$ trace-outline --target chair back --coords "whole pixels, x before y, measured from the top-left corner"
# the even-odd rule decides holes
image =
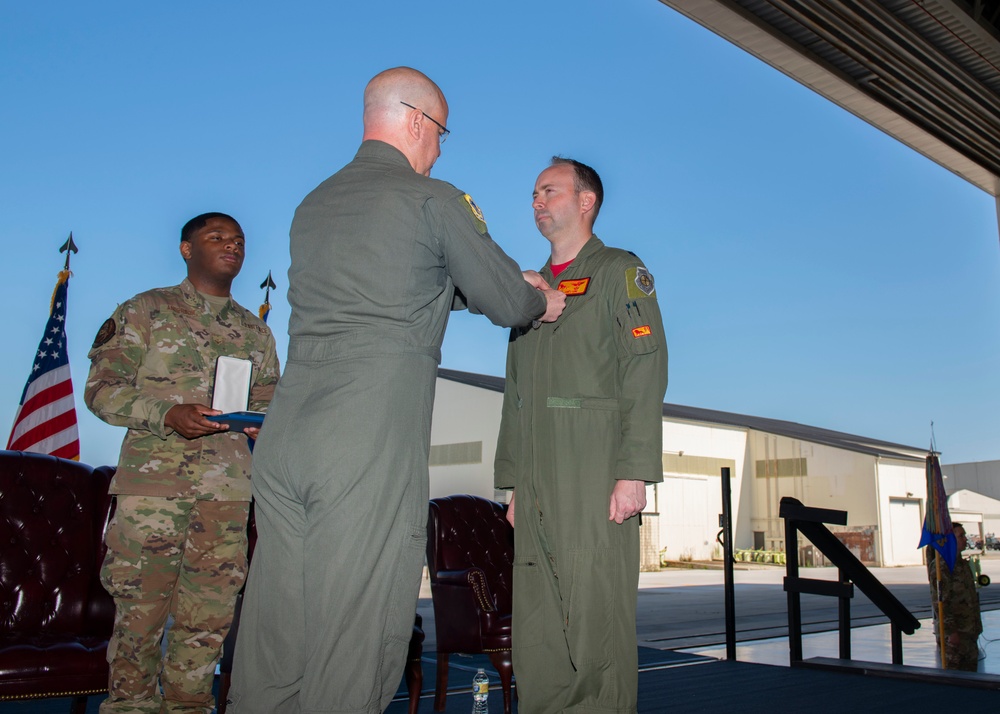
[[[474,495],[454,495],[431,500],[428,525],[428,542],[427,553],[429,574],[432,584],[437,582],[438,573],[464,570],[472,567],[479,568],[484,574],[495,611],[510,613],[512,606],[512,572],[514,556],[512,528],[506,520],[506,505]]]
[[[111,514],[112,499],[107,492],[114,469],[109,467],[92,468],[88,465],[51,456],[15,451],[0,451],[0,638],[18,638],[40,636],[58,637],[88,635],[108,637],[113,627],[114,602],[98,581],[104,554],[103,534]]]

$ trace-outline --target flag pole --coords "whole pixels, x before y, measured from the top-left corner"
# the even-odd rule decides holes
[[[935,556],[937,587],[938,630],[939,638],[939,645],[942,667],[943,669],[947,669],[946,652],[946,636],[944,626],[944,612],[942,578],[941,567],[941,559],[940,554],[935,552]]]
[[[66,252],[66,257],[64,265],[64,271],[70,271],[70,258],[72,253],[78,253],[78,248],[73,240],[73,235],[71,231],[67,240],[60,248],[59,251],[61,253]]]
[[[265,290],[265,296],[263,304],[259,307],[259,317],[266,322],[271,308],[269,297],[270,290],[277,287],[273,280],[271,271],[269,270],[267,278],[261,283],[260,288],[261,289]]]
[[[50,304],[50,315],[55,306],[56,296],[60,287],[68,281],[72,274],[70,270],[70,258],[72,254],[78,252],[78,248],[73,240],[72,230],[67,240],[59,249],[60,253],[66,252],[66,256],[63,270],[59,272]]]
[[[933,424],[931,447],[927,454],[926,465],[927,504],[919,547],[929,546],[934,554],[935,562],[934,573],[928,572],[928,577],[937,596],[937,629],[943,668],[947,668],[946,655],[946,638],[944,616],[942,558],[951,572],[953,570],[958,556],[952,522],[947,506],[947,498],[933,434]]]

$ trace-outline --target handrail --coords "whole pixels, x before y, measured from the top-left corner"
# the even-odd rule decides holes
[[[891,627],[893,664],[903,664],[901,632],[912,635],[921,624],[906,608],[824,524],[847,525],[847,512],[808,507],[792,497],[783,497],[780,502],[779,517],[785,519],[786,563],[786,575],[784,586],[788,599],[790,660],[792,664],[802,660],[802,642],[800,593],[808,593],[838,597],[840,608],[839,626],[841,659],[850,659],[850,602],[855,584],[889,619]],[[798,536],[799,531],[839,569],[838,582],[803,578],[798,576]]]

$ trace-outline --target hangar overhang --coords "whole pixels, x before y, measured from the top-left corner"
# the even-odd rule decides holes
[[[977,186],[1000,200],[1000,0],[726,0],[659,0],[665,4],[754,55]]]

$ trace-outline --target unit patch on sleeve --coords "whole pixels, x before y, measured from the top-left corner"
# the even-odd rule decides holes
[[[467,207],[473,218],[477,230],[481,235],[485,235],[487,231],[487,227],[483,213],[476,203],[473,200],[469,194],[464,194],[463,197]]]
[[[626,269],[626,284],[628,297],[633,299],[649,297],[654,293],[655,289],[653,277],[645,267],[642,266]]]
[[[562,280],[556,288],[568,296],[575,296],[584,295],[587,291],[591,277]]]
[[[92,347],[92,349],[100,347],[107,343],[116,333],[116,325],[113,318],[108,318],[102,325],[95,337]]]
[[[635,339],[640,337],[652,335],[650,326],[648,324],[632,329],[632,334]]]

